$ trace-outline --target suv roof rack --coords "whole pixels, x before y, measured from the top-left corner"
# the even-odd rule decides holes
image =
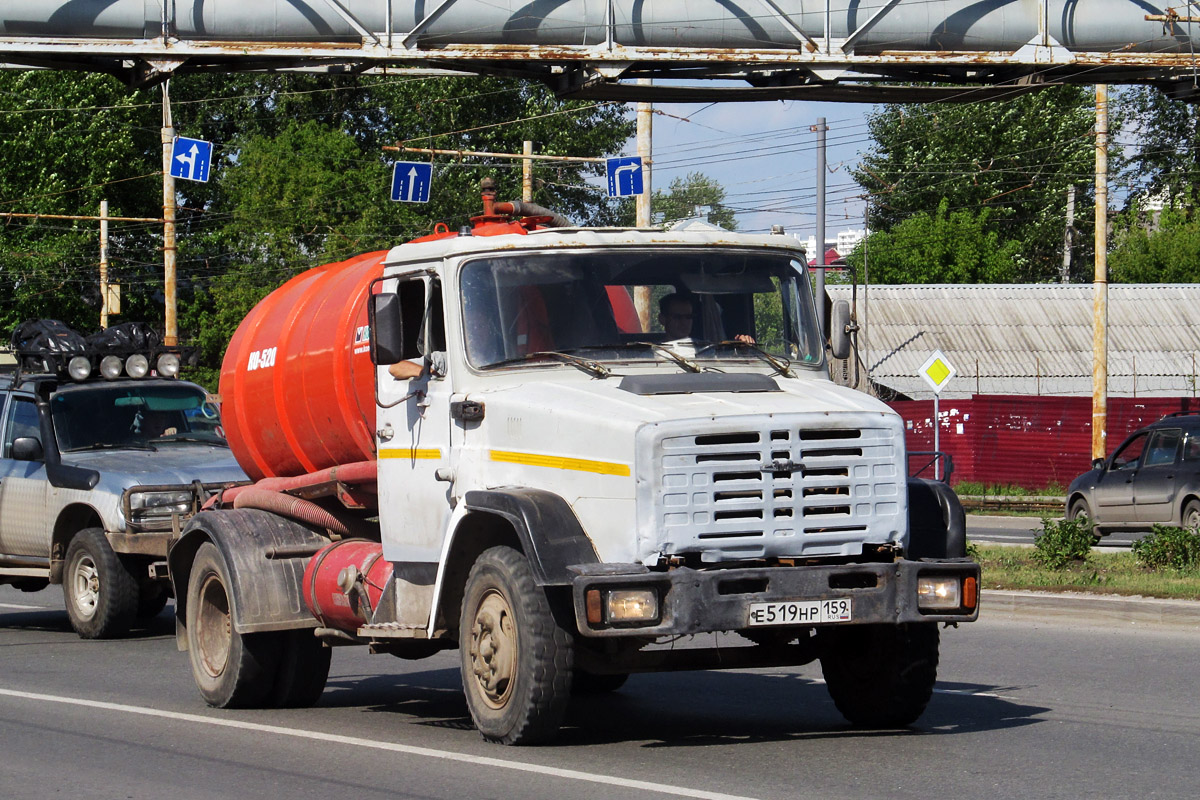
[[[1200,415],[1200,409],[1196,410],[1185,410],[1169,413],[1163,416],[1161,419],[1165,419],[1177,417]]]

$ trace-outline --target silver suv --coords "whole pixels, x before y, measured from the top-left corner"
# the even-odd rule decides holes
[[[100,374],[102,356],[73,351],[68,371],[64,356],[33,360],[42,369],[23,375],[20,367],[31,362],[18,353],[18,365],[0,369],[0,582],[33,592],[61,582],[71,625],[84,638],[106,638],[125,634],[136,622],[156,616],[166,604],[170,590],[166,567],[167,548],[183,524],[215,490],[246,480],[226,444],[217,408],[200,386],[174,378],[130,376],[151,373],[136,359],[108,355],[107,370]],[[178,360],[164,359],[159,369],[177,373]]]

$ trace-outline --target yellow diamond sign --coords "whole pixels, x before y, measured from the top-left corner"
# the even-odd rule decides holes
[[[957,372],[941,351],[937,349],[925,362],[920,369],[919,373],[931,387],[937,395]]]

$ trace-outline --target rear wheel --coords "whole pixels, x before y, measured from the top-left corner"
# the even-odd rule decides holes
[[[536,583],[526,557],[509,547],[494,547],[484,552],[475,563],[467,580],[459,627],[462,681],[472,720],[485,739],[505,744],[526,744],[544,740],[556,733],[569,703],[573,654],[571,635],[557,625],[544,591]]]
[[[97,527],[81,530],[73,539],[67,550],[63,587],[65,604],[72,627],[83,638],[92,639],[118,637],[128,632],[134,620],[138,605],[138,583],[120,558],[112,549],[103,531]]]
[[[1184,507],[1182,518],[1182,523],[1184,528],[1195,531],[1200,527],[1200,501],[1194,500],[1190,500]]]
[[[269,699],[269,705],[280,708],[301,708],[313,706],[323,693],[331,665],[331,648],[326,646],[316,637],[311,629],[287,630],[277,634],[280,648],[280,660]]]
[[[897,625],[861,625],[821,629],[822,648],[821,665],[827,688],[837,708],[849,722],[859,727],[892,728],[909,726],[922,714],[931,696],[935,682],[939,653],[939,634],[935,623],[912,623]]]
[[[232,628],[229,573],[225,560],[215,545],[207,541],[198,549],[188,581],[186,614],[188,651],[194,679],[208,705],[222,708],[263,706],[273,685],[279,657],[280,644],[277,634],[240,634]]]

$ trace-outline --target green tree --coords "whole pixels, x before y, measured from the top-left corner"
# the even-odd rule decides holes
[[[724,204],[725,190],[719,183],[701,173],[690,173],[684,178],[673,178],[667,192],[656,191],[652,193],[651,207],[656,216],[661,214],[664,222],[672,222],[697,216],[697,209],[702,209],[705,221],[729,230],[736,230],[736,220],[734,211]]]
[[[870,282],[880,284],[933,283],[1010,283],[1017,277],[1022,246],[1019,242],[1002,240],[998,232],[989,229],[990,210],[985,209],[976,214],[966,210],[949,211],[949,202],[943,198],[933,214],[919,212],[887,230],[872,233],[848,256],[847,261],[862,279],[864,250],[867,254]]]
[[[5,143],[0,165],[0,212],[87,216],[99,214],[100,199],[108,199],[110,216],[158,217],[161,212],[161,189],[155,194],[161,160],[157,131],[147,126],[146,94],[130,92],[113,78],[100,74],[68,75],[47,71],[0,71],[0,140]],[[88,332],[99,326],[99,224],[93,221],[9,218],[0,232],[0,339],[6,339],[15,325],[28,318],[55,317]],[[148,279],[148,269],[159,253],[153,230],[142,224],[114,223],[110,226],[111,279],[123,285],[123,304],[130,314],[147,308],[160,292]]]
[[[1060,265],[1068,185],[1076,186],[1076,208],[1087,208],[1092,193],[1094,100],[1088,87],[1063,86],[998,101],[937,105],[885,105],[867,118],[873,145],[852,173],[870,196],[869,228],[885,234],[916,215],[932,213],[944,199],[950,212],[965,211],[982,219],[985,209],[988,230],[996,232],[1001,241],[1018,243],[1022,259],[1012,279],[1024,281],[1054,280]],[[1084,251],[1091,239],[1085,214],[1075,218]],[[1074,260],[1082,267],[1089,259],[1083,251]],[[934,280],[949,281],[949,276],[934,276]]]
[[[1125,130],[1134,133],[1134,142],[1125,148],[1124,164],[1119,180],[1130,188],[1129,201],[1134,204],[1144,194],[1160,194],[1193,208],[1196,202],[1196,187],[1200,182],[1200,110],[1193,103],[1171,99],[1159,90],[1149,87],[1122,87],[1113,94],[1113,130]]]
[[[1115,282],[1134,283],[1187,283],[1200,282],[1200,219],[1183,211],[1167,208],[1160,213],[1156,229],[1149,230],[1139,222],[1140,215],[1135,212],[1123,216],[1116,229],[1113,247],[1108,258],[1110,279]]]

